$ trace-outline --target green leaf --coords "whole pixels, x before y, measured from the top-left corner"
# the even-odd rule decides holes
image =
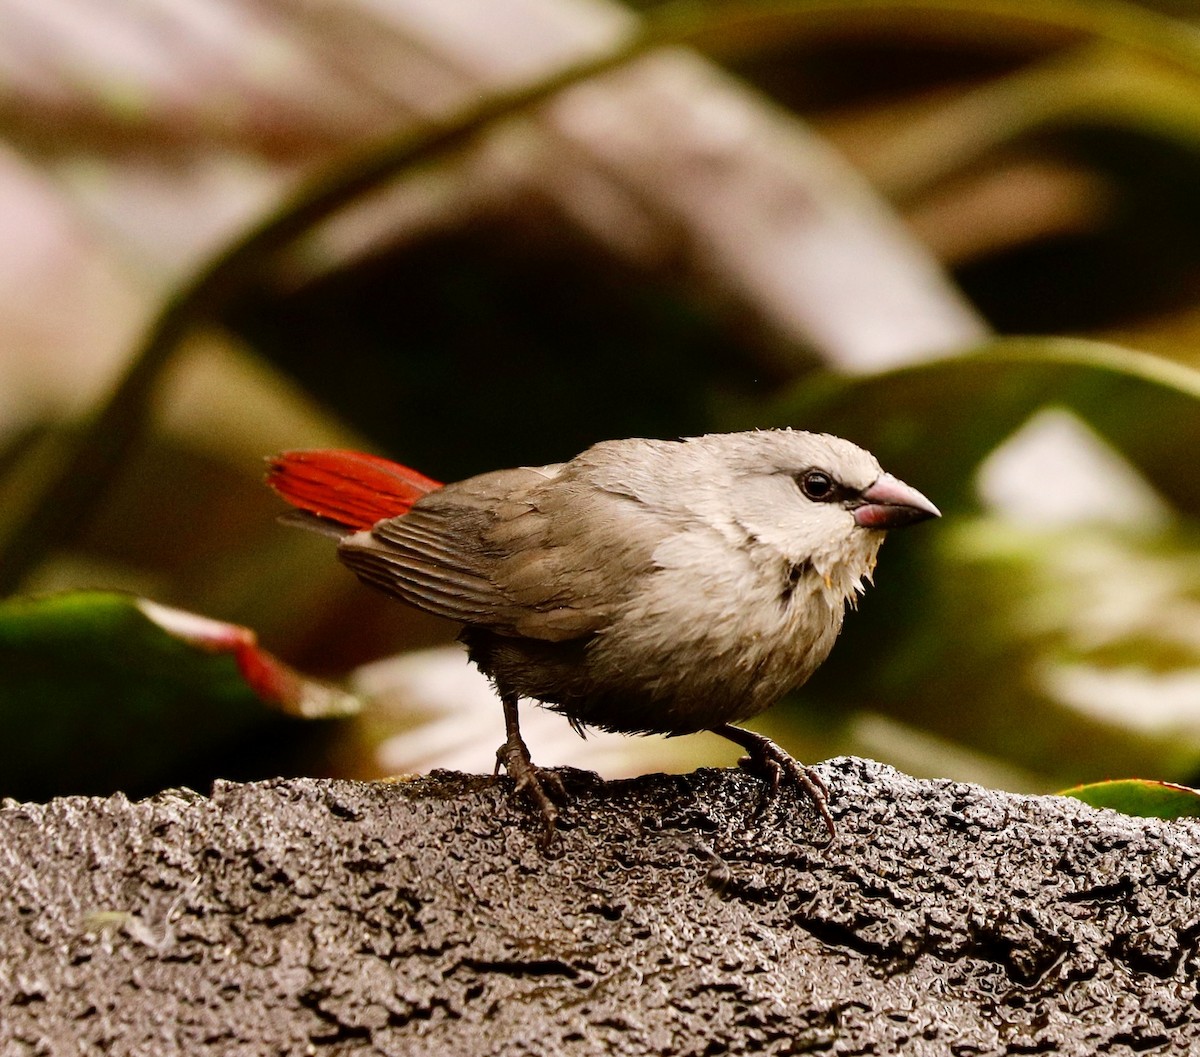
[[[1170,819],[1200,816],[1200,790],[1168,782],[1138,779],[1125,779],[1086,784],[1063,790],[1059,795],[1071,797],[1098,808],[1109,808],[1125,814],[1140,817]]]
[[[1118,45],[1189,71],[1200,70],[1200,32],[1190,22],[1173,18],[1121,0],[1057,0],[1033,5],[1023,0],[725,0],[707,5],[689,5],[707,17],[687,18],[688,4],[664,4],[660,9],[668,25],[674,20],[681,28],[680,37],[699,49],[725,60],[818,37],[848,36],[866,31],[958,40],[975,47],[990,41],[1029,39],[1063,46],[1100,42]]]
[[[259,647],[252,631],[125,595],[106,592],[83,592],[32,599],[13,599],[0,603],[0,721],[6,734],[0,741],[0,794],[38,798],[64,792],[148,791],[163,783],[210,772],[216,755],[215,773],[222,773],[221,747],[281,727],[277,712],[306,717],[343,715],[355,709],[356,700],[341,691],[306,679]]]

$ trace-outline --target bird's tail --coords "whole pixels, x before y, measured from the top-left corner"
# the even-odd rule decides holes
[[[423,496],[441,487],[439,483],[395,462],[364,453],[336,450],[306,450],[281,453],[268,459],[267,483],[285,500],[296,508],[323,520],[356,531],[369,528],[381,520],[402,516]]]

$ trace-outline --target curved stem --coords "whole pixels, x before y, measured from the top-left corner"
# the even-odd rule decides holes
[[[0,596],[14,591],[27,573],[55,548],[69,542],[89,520],[115,473],[146,432],[151,413],[151,397],[162,370],[193,327],[216,314],[247,273],[362,194],[379,187],[405,169],[462,146],[494,122],[548,99],[563,89],[625,63],[663,38],[651,29],[628,40],[611,52],[571,67],[532,86],[494,96],[447,121],[422,130],[392,135],[356,153],[353,159],[304,182],[271,213],[211,259],[166,300],[131,358],[130,364],[103,407],[73,438],[56,474],[46,486],[0,550]]]

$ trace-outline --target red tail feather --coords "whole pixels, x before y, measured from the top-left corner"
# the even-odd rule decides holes
[[[325,450],[283,452],[269,459],[267,482],[280,496],[295,507],[356,530],[366,529],[382,520],[405,514],[419,498],[441,487],[438,483],[402,465],[379,457],[352,451]]]

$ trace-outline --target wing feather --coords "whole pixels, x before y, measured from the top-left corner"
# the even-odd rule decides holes
[[[408,513],[343,539],[338,551],[343,561],[365,581],[417,607],[443,617],[509,635],[556,641],[586,636],[602,629],[634,588],[638,573],[648,569],[657,536],[638,501],[571,480],[570,465],[499,471],[445,487],[419,500]]]

